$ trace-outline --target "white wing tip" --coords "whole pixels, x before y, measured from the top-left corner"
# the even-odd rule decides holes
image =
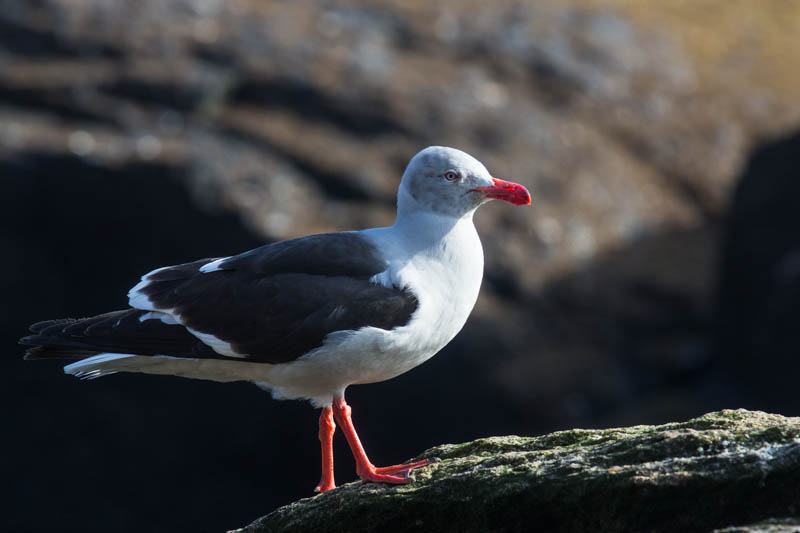
[[[208,273],[222,270],[221,266],[220,268],[221,263],[230,258],[229,257],[225,257],[210,262],[206,264],[199,268],[199,272]]]
[[[216,352],[225,356],[239,358],[245,358],[249,355],[239,353],[234,350],[231,344],[222,340],[211,334],[200,332],[185,325],[187,331],[188,331],[202,342],[213,349]]]
[[[143,289],[151,283],[153,275],[165,269],[171,268],[171,266],[165,266],[152,270],[140,278],[140,282],[128,291],[129,306],[139,309],[146,310],[156,310],[148,297],[140,292]]]
[[[149,311],[156,311],[156,310],[149,298],[145,295],[138,291],[143,288],[149,282],[143,281],[128,292],[128,303],[130,307],[137,309]]]
[[[93,379],[118,372],[117,368],[109,364],[114,361],[136,356],[130,354],[108,353],[101,353],[65,366],[63,370],[67,374],[73,375],[82,379]]]
[[[143,322],[147,320],[152,320],[156,319],[160,320],[165,324],[172,325],[176,325],[180,323],[170,314],[166,312],[151,311],[141,315],[138,320],[139,322]]]

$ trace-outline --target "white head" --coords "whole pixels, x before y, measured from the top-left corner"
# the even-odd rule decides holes
[[[433,146],[421,151],[412,158],[404,172],[398,193],[398,212],[424,211],[457,218],[472,214],[477,207],[491,199],[500,199],[516,205],[526,205],[531,203],[529,192],[521,185],[493,178],[482,163],[468,154],[453,148]]]

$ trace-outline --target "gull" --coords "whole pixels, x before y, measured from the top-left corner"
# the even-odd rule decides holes
[[[48,320],[34,324],[20,343],[28,346],[25,359],[69,358],[76,361],[64,367],[66,373],[89,380],[120,372],[168,375],[225,382],[251,381],[280,399],[305,399],[322,409],[318,424],[322,455],[322,477],[315,490],[322,493],[335,488],[332,439],[339,424],[355,458],[357,475],[365,481],[400,484],[411,482],[410,471],[427,465],[429,460],[378,468],[370,462],[353,425],[351,408],[344,399],[347,386],[385,381],[411,370],[436,354],[462,329],[477,299],[483,274],[483,249],[472,218],[477,208],[495,198],[518,206],[532,203],[524,186],[494,178],[480,161],[457,149],[434,146],[422,150],[410,160],[399,185],[396,220],[393,226],[315,235],[269,244],[234,256],[205,259],[150,271],[129,291],[129,308],[86,318]]]

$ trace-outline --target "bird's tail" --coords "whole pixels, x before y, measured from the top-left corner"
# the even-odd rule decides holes
[[[62,319],[43,321],[30,326],[31,334],[19,340],[20,344],[29,346],[24,359],[45,359],[64,358],[77,360],[64,367],[65,373],[86,379],[91,379],[120,372],[132,372],[179,376],[220,381],[250,380],[254,363],[244,364],[240,361],[233,361],[216,353],[175,320],[164,320],[159,313],[129,308],[83,319]]]
[[[24,359],[28,360],[51,359],[82,359],[97,355],[99,351],[73,345],[69,340],[62,337],[61,333],[69,327],[79,322],[77,319],[68,318],[64,319],[48,320],[36,323],[29,327],[30,332],[34,334],[20,338],[19,344],[32,346],[26,350]]]
[[[129,318],[136,319],[141,312],[134,310],[113,312],[82,319],[68,318],[42,321],[29,326],[31,334],[20,339],[20,344],[31,346],[26,350],[24,358],[28,360],[55,359],[71,359],[76,361],[64,367],[64,372],[85,379],[91,379],[123,371],[139,371],[136,366],[152,366],[155,361],[150,362],[151,357],[140,357],[133,353],[110,353],[114,337],[106,335],[110,328]]]
[[[91,379],[118,372],[119,363],[114,361],[135,357],[131,354],[116,354],[102,352],[91,348],[85,339],[64,333],[75,327],[85,328],[87,323],[97,320],[98,316],[87,319],[74,319],[70,318],[42,321],[30,326],[31,335],[21,338],[20,344],[32,346],[26,350],[24,359],[29,360],[54,359],[72,359],[77,361],[64,367],[65,373],[87,379]]]

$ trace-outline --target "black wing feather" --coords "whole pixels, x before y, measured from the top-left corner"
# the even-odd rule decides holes
[[[377,254],[373,246],[356,234],[337,233],[318,235],[271,244],[222,261],[216,271],[204,273],[198,270],[206,263],[198,262],[159,271],[148,277],[150,283],[141,290],[157,309],[167,309],[179,316],[182,323],[193,330],[212,335],[230,344],[235,352],[248,356],[249,360],[273,363],[288,362],[321,345],[325,336],[333,331],[358,329],[368,325],[388,330],[406,324],[417,307],[418,301],[410,291],[380,286],[368,280],[385,269],[387,265]]]
[[[387,266],[370,243],[351,232],[319,235],[275,243],[226,259],[213,272],[201,272],[199,268],[215,259],[206,259],[158,270],[145,277],[148,282],[141,290],[157,309],[167,310],[179,317],[182,325],[166,324],[158,320],[138,320],[147,311],[132,309],[80,320],[65,319],[34,324],[31,328],[35,335],[23,338],[21,343],[41,346],[28,351],[28,357],[74,355],[76,349],[96,353],[106,351],[144,355],[169,355],[183,357],[231,359],[214,351],[185,328],[212,335],[230,344],[235,352],[254,362],[278,363],[292,361],[320,345],[330,332],[371,326],[389,330],[407,324],[419,303],[409,289],[382,286],[368,281]]]
[[[180,357],[193,357],[204,358],[219,355],[180,325],[165,324],[159,320],[138,320],[148,312],[134,309],[116,311],[82,319],[63,319],[41,322],[29,327],[34,334],[21,339],[20,343],[35,346],[26,352],[26,358],[33,359],[56,357],[84,357],[102,352],[128,353],[142,355],[168,355]]]

